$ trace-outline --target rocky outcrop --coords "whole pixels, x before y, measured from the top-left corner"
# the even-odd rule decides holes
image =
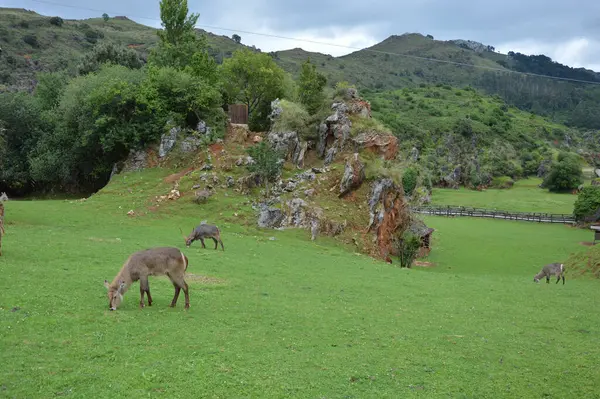
[[[364,164],[360,161],[358,153],[355,153],[347,159],[343,176],[340,183],[340,190],[339,197],[342,197],[352,191],[360,187],[365,179],[365,168]]]
[[[265,204],[260,206],[258,221],[258,226],[262,228],[278,228],[282,227],[285,217],[282,210],[274,207],[270,207]]]
[[[287,161],[289,161],[297,167],[301,169],[304,165],[304,158],[307,147],[307,143],[300,140],[297,132],[270,132],[267,137],[268,141],[275,150],[280,153],[283,158]]]
[[[325,165],[330,164],[333,160],[336,153],[342,150],[350,136],[352,123],[348,116],[348,106],[344,103],[334,103],[331,108],[335,112],[327,118],[324,123],[319,126],[319,134],[317,146],[317,152],[318,156],[325,159]]]
[[[177,138],[181,130],[179,127],[173,127],[166,133],[161,136],[161,140],[159,148],[159,157],[164,158],[170,150],[173,148],[177,140]]]
[[[368,202],[370,215],[370,220],[368,228],[368,232],[375,232],[377,248],[373,255],[386,259],[391,255],[395,255],[396,251],[393,244],[395,235],[396,236],[408,227],[410,220],[408,206],[404,200],[403,189],[394,183],[391,179],[386,178],[378,181],[373,185],[370,197]]]
[[[351,140],[355,143],[355,150],[365,149],[373,152],[387,160],[390,160],[395,158],[398,152],[398,139],[393,134],[378,132],[364,132],[359,134]]]
[[[131,150],[129,155],[126,160],[121,163],[114,166],[112,176],[116,173],[124,172],[137,171],[152,167],[158,164],[157,153],[151,148],[144,150]]]

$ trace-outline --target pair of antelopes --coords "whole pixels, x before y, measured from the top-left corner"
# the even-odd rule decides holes
[[[180,292],[183,288],[185,299],[185,310],[190,308],[188,286],[184,279],[184,275],[189,263],[187,258],[182,251],[174,247],[157,247],[136,252],[128,258],[119,272],[112,282],[104,281],[109,301],[109,307],[111,311],[116,310],[122,301],[125,293],[131,284],[136,281],[140,280],[140,308],[144,308],[144,293],[147,297],[148,306],[152,306],[152,298],[150,294],[148,276],[166,275],[173,284],[175,291],[170,307],[175,307]],[[215,250],[217,249],[219,242],[224,252],[224,247],[220,235],[220,230],[215,226],[202,222],[186,237],[184,236],[186,247],[190,247],[193,241],[200,240],[203,248],[206,248],[204,240],[210,238],[215,242]]]

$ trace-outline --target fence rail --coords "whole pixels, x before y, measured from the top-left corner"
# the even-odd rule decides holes
[[[460,216],[488,218],[507,220],[528,221],[542,223],[552,223],[575,224],[576,220],[572,214],[529,213],[494,210],[453,206],[427,206],[423,207],[412,208],[414,212],[422,214],[443,216],[452,217]]]

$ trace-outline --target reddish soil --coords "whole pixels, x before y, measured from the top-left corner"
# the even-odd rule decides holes
[[[193,166],[188,168],[186,169],[174,174],[165,177],[163,181],[170,184],[175,182],[188,173],[194,170]]]
[[[592,242],[580,242],[580,245],[587,246],[592,246],[595,244]]]
[[[427,267],[431,267],[435,266],[435,264],[430,262],[422,261],[415,261],[414,264],[414,266]]]

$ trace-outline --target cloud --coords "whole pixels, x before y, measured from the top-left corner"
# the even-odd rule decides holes
[[[542,52],[563,63],[597,69],[600,62],[597,39],[600,35],[600,2],[587,0],[507,0],[500,2],[473,0],[348,0],[340,1],[308,0],[229,0],[225,2],[214,1],[188,0],[190,11],[200,13],[199,24],[331,43],[356,47],[365,47],[383,40],[391,35],[412,32],[431,34],[437,39],[470,39],[494,46],[505,51],[512,50],[530,54]],[[104,10],[111,15],[126,15],[141,23],[158,27],[159,9],[157,0],[104,0],[100,3],[94,0],[4,0],[4,5],[10,7],[25,7],[45,14],[59,15],[70,18],[98,17],[101,12],[84,9]],[[269,51],[298,47],[339,56],[354,50],[239,33],[245,43]],[[234,32],[220,31],[214,28],[208,30],[229,36]],[[58,3],[72,6],[65,7],[50,3]],[[139,17],[154,18],[154,21]]]

